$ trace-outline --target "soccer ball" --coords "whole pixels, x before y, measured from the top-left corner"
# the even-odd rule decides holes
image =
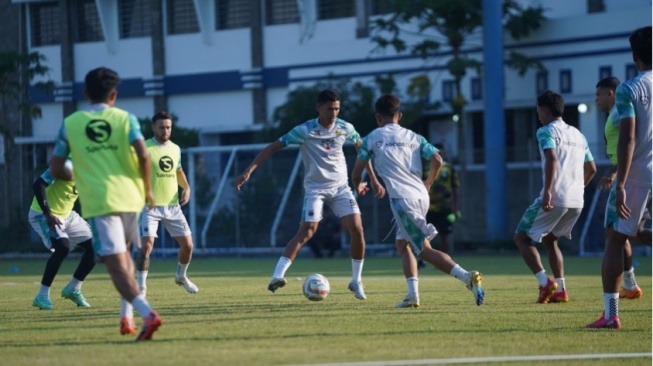
[[[322,301],[328,296],[330,289],[329,281],[326,277],[320,274],[312,274],[307,276],[303,283],[303,292],[306,298],[312,301]]]
[[[72,176],[73,172],[73,165],[71,160],[69,159],[67,159],[64,164],[64,171],[71,174]]]

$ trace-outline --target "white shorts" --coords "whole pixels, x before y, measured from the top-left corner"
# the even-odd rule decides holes
[[[613,224],[614,230],[628,236],[635,236],[639,228],[641,221],[650,218],[650,213],[649,208],[651,196],[651,186],[642,186],[630,184],[627,181],[625,185],[626,199],[626,205],[631,211],[629,219],[625,220],[619,217],[616,210],[616,181],[612,185],[606,205],[605,220],[604,224],[606,228]]]
[[[349,186],[343,186],[336,189],[328,190],[311,191],[306,193],[304,199],[302,215],[302,221],[307,222],[319,222],[323,217],[323,211],[324,203],[328,204],[336,216],[340,218],[353,214],[361,214],[356,200]]]
[[[533,242],[540,243],[544,237],[550,233],[558,238],[563,237],[571,238],[571,233],[574,226],[581,214],[582,208],[553,207],[551,211],[545,211],[541,209],[541,201],[538,197],[526,210],[520,221],[515,233],[524,232]]]
[[[63,221],[62,225],[56,227],[56,232],[51,232],[48,226],[44,214],[30,209],[28,216],[28,220],[33,229],[36,231],[41,238],[43,243],[50,251],[54,251],[49,237],[53,237],[56,239],[67,238],[69,242],[69,249],[72,250],[79,244],[92,238],[91,230],[89,225],[76,211],[72,211],[65,219],[59,218]]]
[[[162,222],[169,234],[173,237],[182,237],[191,236],[191,232],[186,219],[179,205],[175,205],[171,206],[156,206],[153,210],[148,210],[147,207],[142,211],[140,221],[140,237],[158,237],[157,233],[159,225],[159,222]]]
[[[140,240],[138,228],[139,213],[118,213],[109,215],[90,218],[89,223],[91,227],[93,235],[93,245],[95,253],[100,257],[127,252],[127,243],[132,243],[136,248],[140,248]]]
[[[425,199],[406,199],[390,198],[390,204],[394,219],[397,226],[396,237],[396,241],[403,240],[408,241],[415,256],[420,255],[423,250],[423,244],[425,239],[430,241],[437,235],[437,231],[433,225],[428,223],[425,218],[429,207],[429,201]]]

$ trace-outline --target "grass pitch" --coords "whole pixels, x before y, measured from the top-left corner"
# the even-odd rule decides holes
[[[467,270],[476,269],[482,272],[486,296],[484,305],[475,307],[472,295],[461,282],[430,267],[421,271],[420,285],[421,309],[394,309],[393,304],[403,298],[406,288],[398,258],[366,258],[363,277],[368,299],[360,302],[347,289],[352,269],[348,258],[322,259],[299,258],[287,272],[288,285],[273,294],[265,290],[277,259],[195,258],[189,269],[189,276],[201,289],[193,296],[174,284],[175,260],[153,259],[148,280],[148,299],[163,317],[163,325],[151,341],[135,344],[132,336],[120,336],[118,329],[119,299],[102,264],[84,282],[83,293],[93,308],[80,310],[70,301],[59,297],[60,290],[69,280],[79,259],[68,258],[52,286],[53,311],[41,311],[31,306],[46,260],[0,260],[0,365],[281,365],[371,362],[381,365],[403,360],[422,365],[442,363],[442,359],[551,355],[580,355],[649,353],[648,357],[538,361],[493,362],[492,365],[544,364],[567,365],[650,365],[652,345],[651,258],[638,258],[637,279],[645,294],[642,299],[619,301],[623,330],[593,330],[583,327],[600,316],[603,308],[599,258],[566,258],[566,281],[571,300],[562,304],[535,304],[538,285],[519,256],[466,256],[454,255],[454,259]],[[331,293],[324,302],[310,302],[302,296],[301,287],[303,277],[316,271],[330,279]]]

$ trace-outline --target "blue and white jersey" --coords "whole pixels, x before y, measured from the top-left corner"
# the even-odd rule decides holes
[[[341,119],[337,119],[331,128],[327,129],[320,125],[317,118],[305,122],[295,127],[285,135],[279,138],[279,142],[285,147],[291,144],[300,145],[300,150],[305,170],[304,187],[307,192],[317,190],[325,190],[337,188],[348,184],[348,171],[343,151],[343,146],[347,140],[357,144],[360,140],[360,136],[353,125]]]
[[[621,84],[617,88],[615,98],[615,102],[619,115],[619,119],[630,118],[636,118],[635,143],[631,165],[628,175],[627,182],[638,185],[651,186],[652,166],[652,132],[651,121],[652,117],[651,102],[652,74],[650,70],[641,72],[636,77]]]
[[[584,163],[594,160],[585,137],[578,129],[565,123],[562,119],[558,119],[538,129],[536,134],[542,159],[542,172],[543,182],[545,178],[545,159],[544,150],[555,149],[557,157],[555,173],[553,178],[552,201],[552,206],[571,208],[583,208],[584,180]],[[540,193],[541,199],[544,191],[544,187]]]
[[[428,192],[422,180],[423,170],[421,158],[428,159],[438,151],[434,146],[427,142],[424,137],[397,124],[391,123],[376,129],[363,139],[363,143],[358,154],[358,158],[366,162],[372,159],[375,171],[384,180],[389,198],[420,199],[429,200]]]

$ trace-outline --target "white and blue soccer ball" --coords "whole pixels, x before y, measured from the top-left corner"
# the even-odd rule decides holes
[[[308,299],[312,301],[321,301],[325,299],[328,295],[330,291],[330,285],[328,279],[324,276],[320,274],[315,273],[310,275],[306,277],[303,283],[303,290],[304,296]]]

